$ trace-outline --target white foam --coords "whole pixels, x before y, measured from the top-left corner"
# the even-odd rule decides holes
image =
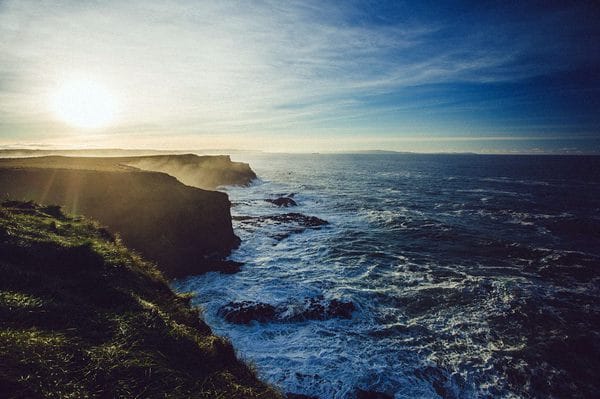
[[[488,277],[502,265],[464,257],[458,261],[428,250],[439,242],[427,239],[427,234],[443,234],[444,244],[452,245],[453,232],[464,233],[471,223],[488,223],[490,230],[529,231],[547,219],[572,216],[568,213],[525,212],[497,207],[501,198],[513,198],[520,188],[501,190],[482,187],[450,191],[440,188],[445,197],[422,198],[424,174],[400,171],[386,171],[383,178],[396,183],[393,187],[377,185],[369,171],[349,169],[343,162],[316,167],[313,161],[262,156],[250,164],[263,179],[246,188],[226,187],[234,206],[233,216],[263,216],[293,212],[319,217],[330,222],[329,226],[292,235],[280,242],[271,237],[287,227],[266,222],[256,226],[234,219],[234,229],[243,242],[230,258],[246,263],[238,274],[230,275],[211,273],[174,282],[175,289],[196,293],[194,302],[204,308],[205,319],[214,331],[231,339],[238,354],[256,365],[260,376],[285,391],[327,398],[351,398],[357,388],[394,393],[396,398],[439,398],[433,383],[434,378],[446,379],[445,388],[459,398],[499,396],[507,398],[515,397],[497,365],[501,358],[524,348],[520,340],[503,341],[486,322],[491,315],[503,315],[515,308],[532,282],[524,271],[516,276]],[[298,303],[321,295],[328,299],[350,300],[358,307],[351,320],[338,319],[242,325],[229,324],[216,313],[227,302],[246,300],[273,304]],[[277,208],[263,199],[292,194],[299,206],[292,208]],[[503,178],[473,178],[472,182],[508,183],[527,186],[541,182]],[[404,242],[415,238],[415,232],[425,236],[414,251],[402,251]],[[540,261],[556,259],[561,254],[550,248],[538,249]],[[461,179],[440,179],[455,185]],[[432,375],[418,374],[429,367]],[[298,311],[290,304],[289,315]]]

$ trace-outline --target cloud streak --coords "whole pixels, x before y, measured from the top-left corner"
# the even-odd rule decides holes
[[[61,83],[81,74],[97,78],[113,89],[122,105],[118,121],[106,134],[129,132],[148,134],[247,135],[277,135],[312,134],[334,126],[339,135],[352,130],[334,122],[352,119],[360,130],[394,130],[396,135],[415,134],[414,125],[426,134],[443,128],[445,120],[432,120],[427,125],[419,122],[424,118],[407,115],[399,119],[397,111],[419,105],[424,113],[447,109],[442,104],[470,101],[443,90],[436,91],[437,102],[419,97],[426,86],[469,83],[479,87],[516,82],[591,61],[588,56],[572,51],[569,36],[578,34],[569,26],[561,37],[547,36],[552,24],[571,10],[558,10],[538,15],[535,20],[503,19],[497,24],[488,24],[493,17],[486,11],[469,10],[447,18],[435,18],[417,13],[383,22],[377,11],[364,9],[358,4],[343,7],[323,2],[166,2],[153,0],[141,2],[50,2],[6,1],[0,3],[0,98],[0,131],[21,131],[23,136],[39,137],[67,131],[48,110],[47,98]],[[551,56],[566,52],[569,58]],[[394,102],[384,100],[391,95]]]

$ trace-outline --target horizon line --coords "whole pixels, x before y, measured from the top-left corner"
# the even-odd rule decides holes
[[[600,156],[600,151],[583,151],[579,150],[555,151],[535,151],[531,152],[525,151],[492,151],[488,152],[470,151],[430,151],[432,152],[418,151],[386,150],[379,149],[357,150],[317,151],[277,151],[269,150],[228,148],[182,149],[172,149],[166,150],[162,149],[148,148],[112,147],[76,147],[50,148],[42,146],[35,146],[35,148],[21,147],[8,147],[0,145],[0,157],[3,152],[90,152],[112,151],[133,152],[148,152],[179,155],[187,154],[204,155],[212,155],[210,154],[197,154],[202,152],[221,153],[218,155],[232,155],[226,152],[243,153],[280,154],[301,155],[395,155],[494,155],[541,155],[550,156],[554,155],[571,156]]]

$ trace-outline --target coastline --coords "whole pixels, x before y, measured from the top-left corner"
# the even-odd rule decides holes
[[[158,264],[165,276],[171,278],[213,270],[231,270],[236,266],[223,260],[240,242],[233,232],[228,195],[224,193],[184,184],[181,180],[209,183],[211,188],[218,184],[247,184],[256,176],[247,164],[232,162],[228,156],[167,155],[169,156],[115,157],[100,158],[92,157],[63,157],[55,156],[28,158],[0,159],[0,190],[6,199],[38,202],[45,205],[61,204],[67,212],[91,217],[119,234],[127,245]]]
[[[567,388],[575,396],[585,396],[598,386],[591,371],[582,373],[581,362],[598,363],[594,347],[581,345],[592,340],[597,291],[590,290],[589,279],[597,277],[597,232],[590,221],[596,219],[598,175],[579,175],[579,171],[595,171],[598,159],[581,158],[569,168],[563,167],[572,160],[504,157],[426,157],[372,155],[322,158],[317,165],[315,156],[295,157],[292,167],[287,156],[247,157],[262,178],[245,187],[231,185],[223,189],[231,199],[232,224],[241,239],[226,273],[207,273],[170,281],[173,291],[193,294],[192,304],[203,307],[202,319],[218,335],[234,343],[237,354],[255,367],[261,379],[278,387],[292,397],[404,397],[442,397],[556,395],[567,389],[559,380],[539,376],[567,376],[574,383]],[[457,324],[462,326],[459,336],[446,334]],[[514,346],[490,346],[490,342],[513,342]],[[558,347],[563,354],[559,359],[553,355]],[[582,293],[564,295],[573,288]],[[564,316],[574,323],[560,324]],[[332,318],[334,308],[343,312]],[[527,367],[513,368],[517,361]],[[514,381],[528,381],[527,387]]]
[[[196,178],[203,181],[202,172],[211,175],[211,184],[246,184],[256,176],[246,164],[232,163],[229,157],[169,156],[89,159],[54,157],[0,160],[0,187],[6,198],[1,208],[0,261],[4,276],[0,309],[3,313],[1,350],[8,363],[0,382],[2,392],[44,397],[63,390],[77,396],[93,396],[92,391],[122,397],[125,389],[142,394],[148,389],[180,397],[243,397],[280,398],[281,394],[261,382],[248,367],[237,359],[230,343],[215,335],[190,304],[190,296],[174,293],[164,279],[210,271],[236,272],[240,265],[224,259],[239,242],[231,227],[230,203],[226,194],[185,185],[177,178],[157,170],[145,172],[145,168],[176,170],[191,179],[190,168],[195,169]],[[133,346],[149,344],[147,364],[128,371],[120,362],[141,362],[137,349],[123,347],[123,341],[111,345],[119,351],[108,358],[96,359],[97,346],[88,335],[106,334],[104,340],[117,340],[111,325],[131,314],[133,318],[143,320],[124,339],[142,339]],[[107,370],[121,370],[127,377],[101,375],[103,371],[90,369],[84,377],[77,373],[79,361],[65,360],[56,371],[43,362],[56,362],[55,353],[70,359],[83,358]],[[172,377],[170,382],[157,384],[147,379],[154,373],[174,375],[184,370],[191,378]],[[174,334],[179,342],[156,346],[151,342],[168,341]],[[130,245],[144,257],[157,262],[151,264],[125,247]],[[160,341],[146,335],[157,327]],[[156,360],[153,350],[169,359]],[[107,314],[95,323],[87,318]],[[42,371],[48,366],[54,381]],[[223,174],[223,182],[214,181],[219,172]],[[221,172],[231,166],[233,173]],[[23,370],[21,363],[31,365]],[[70,309],[64,314],[57,309]],[[86,218],[98,220],[100,225]]]
[[[254,372],[236,358],[232,345],[221,337],[216,337],[190,305],[190,297],[175,294],[155,266],[128,250],[118,238],[95,222],[83,217],[66,215],[56,206],[43,206],[28,202],[5,201],[0,208],[0,268],[3,277],[0,283],[0,351],[3,360],[0,366],[0,391],[8,397],[177,397],[202,398],[224,397],[257,398],[282,398],[277,391],[258,380]]]

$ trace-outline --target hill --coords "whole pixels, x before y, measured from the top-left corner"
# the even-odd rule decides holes
[[[211,269],[214,260],[227,255],[240,241],[233,233],[230,216],[230,203],[226,194],[187,186],[167,174],[154,172],[35,168],[0,168],[0,193],[9,199],[39,202],[43,204],[61,204],[67,212],[86,215],[100,221],[114,232],[118,232],[129,247],[139,251],[147,258],[157,262],[167,278],[203,272]]]
[[[256,398],[275,398],[279,396],[274,390],[260,382],[246,365],[237,360],[229,343],[211,333],[209,328],[189,305],[189,298],[174,294],[155,267],[127,249],[118,238],[88,219],[64,215],[58,207],[11,201],[0,205],[0,371],[0,391],[5,398]]]
[[[44,168],[90,170],[103,171],[132,171],[136,169],[148,171],[163,172],[175,177],[183,183],[192,186],[205,189],[213,189],[223,185],[247,185],[257,177],[248,164],[239,162],[232,162],[229,156],[225,155],[209,156],[200,156],[192,154],[168,154],[164,155],[100,157],[81,156],[77,157],[67,156],[42,156],[18,158],[0,158],[0,168]]]
[[[153,157],[102,158],[53,156],[30,158],[0,159],[0,196],[7,199],[38,202],[42,204],[61,204],[67,212],[89,216],[109,227],[111,231],[119,233],[128,246],[139,251],[147,258],[158,263],[163,273],[170,278],[218,269],[223,266],[221,261],[239,242],[232,229],[229,200],[226,194],[185,185],[180,180],[193,181],[201,185],[200,180],[209,185],[230,184],[233,180],[248,183],[254,174],[245,163],[238,167],[248,171],[241,173],[247,177],[243,181],[236,178],[238,170],[228,157],[200,157],[193,155],[170,155]],[[216,181],[217,176],[221,176],[222,180]]]

